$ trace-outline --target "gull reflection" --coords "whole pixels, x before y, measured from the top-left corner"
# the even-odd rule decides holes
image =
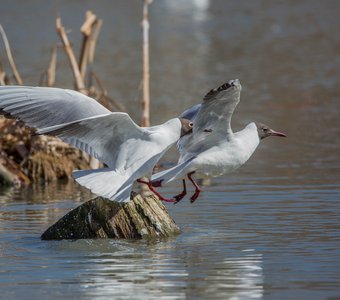
[[[208,11],[210,4],[210,0],[189,0],[185,1],[179,0],[169,0],[171,1],[166,1],[165,4],[173,13],[181,13],[189,10],[192,15],[194,21],[201,22],[205,22],[208,17]]]
[[[116,251],[109,253],[99,253],[92,257],[86,257],[87,270],[80,275],[79,280],[82,284],[84,296],[89,297],[103,297],[145,299],[175,299],[198,298],[248,299],[257,299],[263,297],[263,282],[262,255],[253,250],[237,251],[239,256],[233,257],[236,252],[230,253],[230,257],[225,257],[228,253],[223,254],[224,258],[220,262],[216,263],[216,257],[209,262],[199,258],[195,259],[183,249],[176,251],[174,244],[166,242],[151,246],[140,243],[123,243],[112,242]]]
[[[185,280],[188,275],[185,268],[180,259],[158,253],[153,253],[152,249],[147,250],[147,246],[141,242],[133,243],[111,242],[115,249],[113,253],[102,253],[93,257],[87,257],[88,267],[85,272],[80,275],[84,294],[88,297],[125,297],[133,299],[160,299],[166,296],[170,299],[183,299],[185,296]]]
[[[243,256],[224,259],[209,275],[209,282],[214,283],[206,285],[205,294],[207,295],[216,293],[216,289],[220,290],[220,294],[224,294],[226,299],[258,299],[263,297],[263,278],[262,259],[262,255],[253,253],[250,251]]]

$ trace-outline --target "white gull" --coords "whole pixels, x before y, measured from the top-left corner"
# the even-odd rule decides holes
[[[247,125],[243,130],[234,133],[231,128],[230,124],[232,115],[240,99],[241,85],[238,79],[231,80],[217,88],[210,91],[204,98],[202,103],[194,106],[185,111],[180,117],[190,119],[193,123],[193,133],[183,137],[179,140],[177,145],[180,153],[180,157],[177,165],[171,168],[153,175],[148,185],[152,189],[157,193],[155,188],[167,183],[175,179],[183,179],[184,191],[178,195],[174,196],[176,202],[180,201],[186,194],[185,178],[187,177],[195,187],[195,192],[191,198],[191,202],[195,201],[201,192],[200,188],[193,178],[194,173],[198,178],[207,178],[221,176],[237,169],[243,165],[251,156],[255,151],[261,140],[269,136],[278,136],[285,137],[286,135],[282,133],[274,131],[267,126],[261,123],[253,122]]]
[[[55,88],[18,86],[1,86],[0,91],[0,114],[8,115],[23,121],[30,127],[38,129],[37,133],[53,135],[93,156],[108,166],[102,169],[74,171],[73,175],[77,182],[89,189],[95,194],[119,202],[126,202],[130,200],[132,185],[138,178],[150,174],[154,166],[166,151],[183,136],[192,131],[192,124],[189,120],[181,118],[173,118],[161,125],[150,127],[139,127],[126,113],[109,111],[95,100],[76,91]]]

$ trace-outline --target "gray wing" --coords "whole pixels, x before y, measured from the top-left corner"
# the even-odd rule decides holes
[[[231,80],[217,88],[213,89],[206,94],[201,105],[196,105],[189,109],[183,113],[193,117],[193,133],[182,137],[177,144],[180,154],[180,163],[199,153],[209,148],[223,138],[226,138],[232,131],[230,126],[232,114],[240,100],[241,85],[238,79]]]
[[[0,86],[0,114],[8,114],[25,122],[28,126],[36,128],[42,128],[82,119],[97,115],[101,115],[110,113],[110,111],[93,99],[76,91],[56,88],[44,87],[14,86]]]
[[[142,128],[135,124],[127,113],[114,112],[104,115],[96,116],[66,124],[48,127],[38,131],[39,134],[47,134],[56,136],[103,162],[113,169],[127,169],[135,162],[154,152],[158,146],[150,141],[150,135],[147,129]],[[137,154],[142,151],[143,153]]]
[[[195,118],[199,111],[202,105],[203,104],[196,104],[183,112],[179,117],[180,118],[182,118],[187,119],[192,121]]]

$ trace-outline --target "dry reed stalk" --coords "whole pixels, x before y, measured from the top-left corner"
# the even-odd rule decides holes
[[[150,26],[148,18],[148,7],[152,2],[152,0],[144,0],[143,11],[142,29],[143,33],[143,81],[142,79],[143,87],[142,112],[141,126],[147,127],[150,126],[150,78],[149,55],[149,30]],[[152,193],[149,188],[145,185],[139,185],[140,189],[141,196],[148,196]]]
[[[116,111],[121,111],[126,112],[126,109],[124,105],[117,101],[109,97],[107,91],[102,83],[102,82],[96,72],[92,71],[90,74],[94,79],[100,91],[99,98],[102,101],[100,101],[106,108],[111,109],[112,106]]]
[[[0,25],[0,33],[2,37],[4,44],[6,52],[8,59],[9,62],[13,72],[13,74],[17,83],[17,84],[22,85],[23,83],[23,82],[20,75],[18,71],[12,55],[11,49],[5,32],[1,24]]]
[[[93,27],[97,19],[96,15],[91,12],[93,11],[87,11],[85,17],[85,21],[81,27],[80,31],[83,33],[83,38],[80,56],[79,59],[79,67],[80,73],[83,79],[84,80],[85,80],[87,65],[89,58],[89,47],[92,33]],[[96,159],[85,154],[85,158],[89,160],[90,167],[93,169],[96,169],[102,166],[101,162],[100,162]],[[87,88],[87,92],[89,95],[90,91],[90,88]]]
[[[77,60],[72,49],[71,44],[59,17],[56,21],[56,28],[62,42],[61,46],[55,45],[51,50],[51,55],[48,68],[44,73],[42,78],[47,86],[54,86],[56,75],[57,53],[59,47],[63,48],[69,60],[70,64],[75,80],[75,88],[80,92],[104,99],[106,106],[111,103],[118,110],[125,111],[125,107],[107,96],[107,92],[98,76],[89,69],[94,61],[94,56],[96,43],[103,21],[99,19],[92,13],[87,13],[86,19],[81,29],[81,31],[89,37],[84,44],[84,49],[86,48],[81,56],[79,61],[85,62],[85,68],[83,70],[84,76],[82,76]],[[90,157],[85,152],[75,151],[70,154],[68,150],[62,155],[73,167],[66,167],[65,162],[59,161],[58,159],[45,154],[51,151],[55,153],[55,149],[59,148],[59,142],[51,137],[46,141],[43,136],[38,136],[30,144],[29,153],[23,161],[23,166],[16,166],[20,172],[22,167],[27,169],[33,181],[36,181],[43,177],[49,180],[65,177],[71,177],[71,169],[88,168],[89,163],[93,169],[103,166],[98,160]],[[85,85],[85,73],[89,74],[95,80],[96,84],[87,88]],[[0,65],[0,84],[8,84],[8,77]],[[0,122],[0,133],[4,128],[8,129],[14,122]],[[1,32],[6,45],[7,53],[11,53],[7,39],[3,31]],[[60,168],[57,168],[51,164],[56,159]],[[29,137],[31,133],[25,133],[23,137]],[[9,136],[17,136],[16,131]],[[72,149],[73,148],[68,146],[64,149]],[[12,56],[8,54],[9,62]],[[86,72],[86,63],[88,63],[88,69]],[[22,127],[12,125],[17,129]],[[60,171],[65,168],[65,172]]]
[[[52,47],[51,52],[51,57],[49,65],[47,72],[47,86],[50,87],[54,86],[55,82],[56,75],[56,71],[57,53],[57,45],[56,45]]]
[[[82,78],[85,78],[86,71],[88,59],[89,57],[89,47],[90,37],[92,32],[93,26],[97,19],[96,15],[91,12],[93,11],[86,11],[85,21],[81,27],[80,31],[83,33],[83,38],[80,57],[79,62],[79,67]]]
[[[152,0],[144,0],[143,13],[142,27],[143,31],[143,94],[142,107],[143,109],[141,126],[150,126],[150,85],[149,81],[150,79],[149,56],[149,27],[150,27],[148,19],[148,7],[152,2]]]
[[[85,21],[81,27],[80,30],[84,35],[89,36],[90,36],[92,31],[92,27],[96,20],[97,20],[97,16],[91,11],[89,9],[86,13],[85,17]]]
[[[65,51],[69,59],[72,69],[76,83],[76,89],[81,92],[85,94],[86,94],[86,90],[83,77],[81,75],[77,61],[66,33],[64,27],[62,26],[61,19],[58,17],[56,20],[56,29],[61,39],[64,46]]]
[[[0,63],[0,85],[6,85],[5,78],[6,80],[6,74],[2,66],[1,61]]]
[[[100,32],[102,27],[103,21],[102,19],[97,19],[95,23],[93,24],[93,28],[92,33],[90,37],[89,44],[89,52],[88,57],[89,63],[91,66],[94,62],[94,58],[96,43]]]

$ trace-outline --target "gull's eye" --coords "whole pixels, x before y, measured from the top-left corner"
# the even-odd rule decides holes
[[[193,127],[193,123],[191,121],[189,124],[190,129],[191,128]]]
[[[263,132],[266,133],[269,131],[269,128],[263,128]]]

